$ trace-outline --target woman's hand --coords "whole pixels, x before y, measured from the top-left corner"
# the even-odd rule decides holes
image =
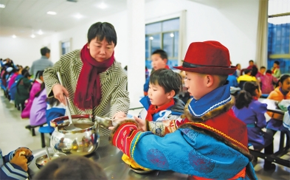
[[[113,126],[112,126],[107,129],[113,130],[117,124],[118,124],[123,121],[127,119],[127,115],[123,112],[119,111],[121,112],[118,112],[113,116],[112,123]]]
[[[121,112],[117,112],[113,117],[113,119],[124,119],[127,115],[123,112],[119,111]]]
[[[146,121],[142,119],[135,116],[134,117],[134,118],[138,125],[138,130],[145,131],[147,131],[146,126]]]
[[[55,84],[52,89],[53,93],[55,98],[57,99],[62,103],[66,105],[66,101],[64,96],[68,97],[69,95],[68,91],[63,86],[59,84]]]

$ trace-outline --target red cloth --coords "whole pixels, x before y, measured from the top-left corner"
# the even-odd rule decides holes
[[[93,58],[91,57],[87,44],[82,48],[81,53],[81,59],[83,63],[83,64],[78,80],[76,87],[75,95],[74,98],[74,102],[77,107],[82,110],[87,109],[91,109],[96,106],[98,106],[101,100],[101,87],[100,78],[99,74],[107,70],[114,62],[114,52],[112,55],[109,59],[104,61],[105,62],[98,62]]]
[[[175,104],[174,100],[173,98],[170,102],[162,106],[158,107],[155,106],[151,104],[148,109],[147,112],[146,120],[149,121],[153,121],[153,116],[154,114],[167,109]]]

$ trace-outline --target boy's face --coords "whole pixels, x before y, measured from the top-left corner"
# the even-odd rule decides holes
[[[152,105],[157,106],[161,106],[165,104],[170,102],[174,95],[171,94],[175,91],[172,90],[171,92],[167,93],[166,94],[164,88],[157,84],[152,84],[150,83],[149,85],[148,96]]]
[[[162,59],[160,55],[158,54],[153,54],[151,57],[152,64],[152,68],[155,70],[161,69],[166,67],[167,60],[166,59]]]
[[[206,76],[201,74],[192,72],[186,72],[186,78],[185,85],[187,89],[188,87],[188,91],[190,94],[192,96],[197,100],[204,96],[207,92],[205,92],[206,86],[205,77]]]
[[[277,68],[278,66],[275,62],[273,65],[274,68]]]

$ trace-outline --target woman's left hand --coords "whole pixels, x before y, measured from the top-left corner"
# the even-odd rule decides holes
[[[128,116],[123,112],[119,111],[121,112],[117,112],[113,117],[112,124],[113,126],[108,128],[108,129],[113,130],[116,125],[123,121],[127,119],[126,117]]]
[[[113,119],[124,119],[127,115],[123,112],[119,111],[121,112],[117,112],[113,117]]]

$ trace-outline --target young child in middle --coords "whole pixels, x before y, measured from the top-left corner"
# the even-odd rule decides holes
[[[184,109],[184,103],[179,99],[174,97],[181,91],[182,85],[182,77],[177,73],[169,69],[160,69],[153,72],[150,77],[149,85],[148,96],[144,96],[140,101],[144,108],[144,111],[141,111],[139,118],[141,119],[145,119],[151,131],[158,136],[162,136],[168,133],[173,132],[177,129],[177,126],[178,120],[183,113]],[[148,168],[144,168],[136,163],[135,161],[124,154],[122,160],[129,165],[134,169],[149,170]],[[177,121],[170,121],[175,120]]]
[[[248,138],[248,142],[253,145],[255,150],[259,151],[265,148],[265,153],[273,152],[273,138],[272,134],[261,130],[266,127],[266,119],[264,114],[267,112],[267,104],[259,102],[258,99],[261,95],[261,90],[257,82],[253,81],[249,82],[245,82],[243,89],[237,96],[235,105],[233,108],[233,110],[237,118],[238,118],[247,124]],[[265,160],[264,167],[265,170],[271,170],[275,169],[275,165],[269,161]]]

